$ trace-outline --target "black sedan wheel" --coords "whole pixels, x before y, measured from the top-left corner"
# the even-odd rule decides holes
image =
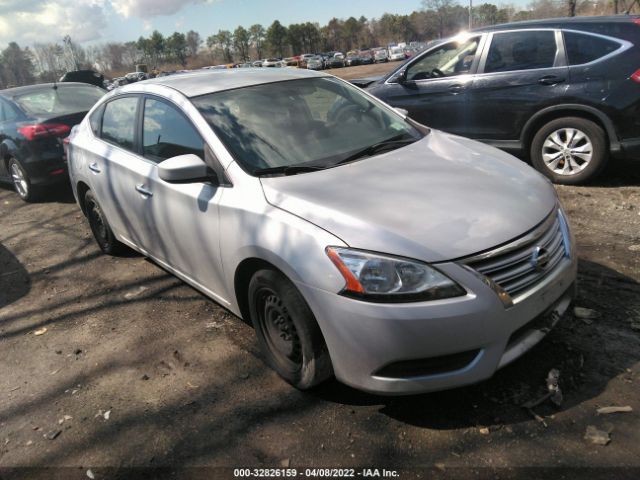
[[[259,343],[269,365],[288,382],[300,389],[308,389],[332,376],[332,368],[327,348],[319,328],[310,309],[295,286],[283,275],[275,270],[265,269],[257,272],[250,281],[249,288],[250,314]]]
[[[8,167],[15,190],[22,200],[29,202],[36,201],[38,196],[36,190],[32,185],[29,177],[27,173],[20,163],[15,158],[11,158],[8,163]]]

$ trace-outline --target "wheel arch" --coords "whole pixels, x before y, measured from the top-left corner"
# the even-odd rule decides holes
[[[272,269],[278,271],[287,278],[291,280],[290,276],[280,268],[270,261],[264,259],[256,256],[243,259],[238,265],[235,270],[233,284],[235,297],[241,316],[245,322],[250,323],[251,320],[249,308],[248,289],[250,280],[256,272],[262,269]]]
[[[76,184],[77,200],[82,212],[86,217],[87,211],[86,213],[85,197],[86,193],[91,189],[84,181],[80,181]]]
[[[608,150],[614,152],[620,150],[621,147],[612,121],[606,114],[595,108],[590,106],[577,104],[563,104],[545,108],[536,113],[528,120],[523,129],[521,137],[521,142],[527,155],[528,155],[535,134],[547,123],[558,118],[569,117],[578,117],[593,121],[604,130],[607,143]]]
[[[14,153],[16,149],[16,145],[10,140],[4,140],[0,145],[0,158],[4,164],[8,172],[8,164],[10,159],[15,156]]]

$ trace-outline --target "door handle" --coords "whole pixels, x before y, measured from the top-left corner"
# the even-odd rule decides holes
[[[542,85],[552,86],[565,81],[565,78],[554,76],[556,75],[548,75],[542,77],[538,79],[538,83]]]
[[[100,173],[101,171],[97,163],[93,162],[95,163],[90,163],[88,166],[89,170],[90,170],[95,173]]]
[[[144,186],[144,184],[137,184],[135,188],[143,197],[149,197],[153,196],[153,193]]]
[[[448,87],[449,91],[454,94],[461,93],[464,89],[465,88],[464,85],[460,84],[453,84]]]

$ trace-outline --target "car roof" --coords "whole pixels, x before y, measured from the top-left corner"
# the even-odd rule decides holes
[[[7,97],[15,97],[15,96],[37,91],[40,90],[44,90],[52,88],[55,86],[58,88],[69,88],[81,86],[91,86],[97,88],[97,86],[90,84],[82,82],[57,82],[55,83],[47,83],[16,87],[0,90],[0,95]]]
[[[128,89],[128,86],[121,87],[119,91],[124,93],[128,90],[135,90],[139,85],[150,84],[160,85],[177,90],[187,97],[194,97],[220,91],[268,83],[315,77],[330,77],[330,75],[305,69],[285,68],[258,68],[254,69],[240,69],[206,70],[172,76],[158,77],[133,84]]]
[[[591,24],[616,23],[626,23],[640,18],[640,15],[631,15],[621,14],[623,15],[605,16],[590,16],[564,17],[514,22],[484,27],[472,30],[472,32],[488,32],[497,30],[514,29],[521,29],[543,27],[556,27],[560,25]]]

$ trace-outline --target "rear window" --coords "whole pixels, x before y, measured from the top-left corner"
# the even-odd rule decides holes
[[[55,88],[49,87],[25,93],[14,97],[14,101],[28,114],[36,116],[41,115],[61,115],[78,113],[90,110],[93,106],[105,93],[105,91],[97,87],[90,85],[74,86],[72,87],[59,85]]]
[[[495,33],[488,53],[484,73],[550,68],[554,65],[557,49],[554,31],[530,31],[499,33]]]
[[[565,45],[568,58],[569,65],[578,65],[588,63],[603,57],[620,48],[620,43],[600,37],[573,32],[567,32],[563,32]]]

